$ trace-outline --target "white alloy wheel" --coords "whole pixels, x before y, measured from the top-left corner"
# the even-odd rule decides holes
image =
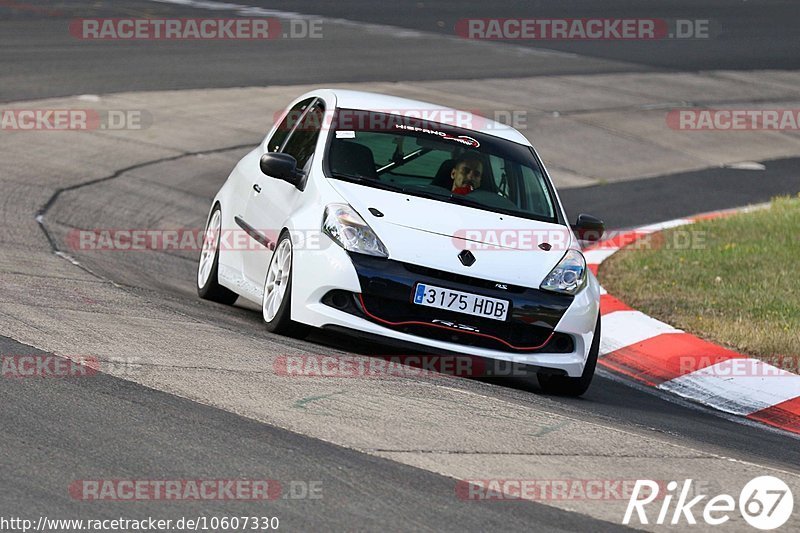
[[[205,287],[213,268],[221,231],[221,212],[218,208],[213,214],[210,220],[207,228],[204,234],[201,255],[199,262],[197,278],[197,284],[198,288]]]
[[[275,251],[267,274],[262,302],[263,317],[266,322],[272,322],[279,310],[283,301],[286,296],[291,272],[292,260],[292,253],[291,240],[287,238],[281,241]]]

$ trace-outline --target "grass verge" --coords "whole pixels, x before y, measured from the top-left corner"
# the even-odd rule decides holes
[[[601,265],[599,273],[602,285],[613,295],[638,310],[700,337],[796,372],[799,366],[795,363],[800,353],[800,196],[776,198],[770,208],[697,223],[648,236],[615,254]]]

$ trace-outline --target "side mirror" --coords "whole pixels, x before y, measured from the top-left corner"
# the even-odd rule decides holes
[[[268,152],[261,156],[260,163],[261,170],[265,175],[288,182],[296,187],[298,187],[304,175],[301,171],[297,170],[297,163],[294,157],[288,154]]]
[[[585,214],[579,214],[576,223],[572,228],[578,239],[590,242],[595,242],[600,240],[604,234],[605,228],[603,221],[591,215]]]

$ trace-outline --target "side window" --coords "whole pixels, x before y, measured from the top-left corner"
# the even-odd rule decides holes
[[[303,116],[297,126],[284,145],[282,152],[293,156],[297,161],[297,168],[304,169],[309,161],[314,152],[319,135],[323,124],[324,114],[324,106],[321,100],[317,100],[312,106]]]
[[[279,152],[284,142],[291,131],[300,119],[306,109],[314,100],[314,98],[310,98],[300,102],[291,108],[274,133],[267,144],[267,150],[270,152]]]
[[[554,217],[553,208],[545,185],[543,176],[538,170],[534,170],[526,166],[521,166],[521,169],[528,209],[540,215],[547,217]]]

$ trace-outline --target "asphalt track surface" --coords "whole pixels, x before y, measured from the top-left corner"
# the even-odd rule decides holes
[[[420,530],[437,531],[526,529],[533,523],[550,531],[618,531],[626,528],[532,502],[503,502],[489,507],[455,499],[452,481],[438,475],[292,433],[109,376],[99,375],[92,379],[38,380],[5,380],[2,393],[0,445],[6,454],[0,470],[0,500],[4,516],[90,517],[100,519],[157,517],[163,519],[204,516],[279,516],[282,528],[290,531],[349,530]],[[320,499],[292,499],[304,493],[304,485],[282,485],[285,498],[254,504],[250,502],[204,502],[166,505],[162,502],[142,502],[132,511],[130,502],[95,502],[71,500],[64,488],[76,480],[74,473],[81,471],[87,480],[126,474],[141,479],[226,479],[235,478],[306,481],[324,489]],[[0,336],[0,352],[22,355],[41,355],[45,353]]]
[[[0,1],[0,70],[3,74],[0,101],[78,94],[144,90],[377,81],[480,78],[668,70],[767,69],[791,69],[800,67],[800,39],[795,26],[797,9],[793,2],[760,0],[747,2],[678,0],[666,2],[638,2],[615,0],[600,3],[589,0],[522,2],[518,1],[437,3],[404,0],[387,3],[358,0],[339,1],[245,0],[230,3],[323,17],[322,39],[276,39],[267,49],[259,42],[84,41],[72,37],[66,30],[71,19],[99,17],[173,17],[230,16],[234,11],[215,11],[177,4],[142,0],[98,1]],[[477,44],[454,36],[457,20],[470,17],[557,18],[608,17],[709,20],[710,38],[648,41],[518,41]],[[373,24],[377,27],[338,23],[334,19]]]
[[[319,500],[273,502],[267,512],[281,517],[288,530],[524,530],[604,531],[619,526],[532,502],[509,502],[478,505],[453,498],[453,479],[304,436],[110,376],[89,380],[4,380],[0,389],[1,418],[0,507],[3,515],[133,517],[129,506],[106,502],[101,505],[71,500],[63,488],[77,478],[116,476],[163,478],[245,476],[324,481],[326,498]],[[579,57],[567,66],[561,56],[505,54],[501,48],[475,53],[463,64],[452,49],[440,57],[417,56],[400,74],[394,61],[336,63],[327,54],[368,50],[377,57],[391,57],[391,41],[368,35],[343,36],[330,51],[317,44],[283,43],[268,56],[247,45],[210,49],[178,43],[98,44],[65,41],[53,30],[73,16],[139,16],[146,12],[190,16],[199,12],[177,6],[129,1],[96,3],[64,2],[54,7],[68,13],[43,16],[37,9],[3,8],[0,98],[7,101],[57,95],[138,90],[320,82],[530,75],[530,59],[535,57],[540,73],[607,72],[665,69],[797,67],[796,34],[787,26],[793,7],[785,2],[750,2],[734,7],[715,1],[702,8],[691,2],[679,3],[641,16],[720,18],[724,27],[741,29],[731,42],[702,47],[695,43],[674,43],[688,48],[648,50],[647,43],[632,43],[629,48],[592,48],[590,62]],[[798,473],[799,441],[781,433],[733,421],[602,374],[582,399],[548,398],[550,410],[632,432],[651,432],[720,455]],[[605,213],[610,227],[625,227],[768,199],[775,194],[798,191],[793,160],[766,162],[766,172],[719,169],[561,192],[569,212]],[[178,254],[130,258],[123,255],[106,262],[82,257],[100,276],[201,320],[218,323],[247,336],[259,331],[260,317],[250,310],[199,304],[193,290],[193,258]],[[394,3],[396,11],[380,12],[369,2],[268,3],[271,8],[387,24],[436,33],[465,15],[506,16],[570,16],[550,6],[529,13],[530,7],[484,7],[463,2],[457,10],[430,6],[425,16],[412,15],[418,3]],[[533,404],[542,397],[534,380],[463,380],[458,386],[519,405]],[[207,202],[243,149],[222,152],[183,192]],[[153,503],[136,507],[137,515],[254,514],[252,505],[234,503],[175,506]],[[367,354],[386,349],[328,334],[315,334],[307,350],[328,346]],[[74,189],[67,200],[55,203],[53,215],[65,219],[91,204],[94,189]],[[628,11],[626,2],[606,3],[602,9],[587,1],[568,4],[569,12],[611,17]],[[0,353],[31,353],[37,350],[1,337]],[[205,212],[196,212],[184,224],[201,224]],[[408,38],[406,51],[430,45]],[[582,44],[562,48],[583,54]],[[248,139],[231,139],[231,146],[245,143]],[[45,2],[27,2],[38,9]]]
[[[800,188],[800,179],[797,174],[798,158],[789,158],[763,162],[764,170],[750,170],[727,168],[716,168],[672,174],[667,176],[564,190],[559,193],[569,214],[573,219],[579,212],[600,213],[609,228],[630,228],[723,209],[765,202],[777,196],[795,194]]]

